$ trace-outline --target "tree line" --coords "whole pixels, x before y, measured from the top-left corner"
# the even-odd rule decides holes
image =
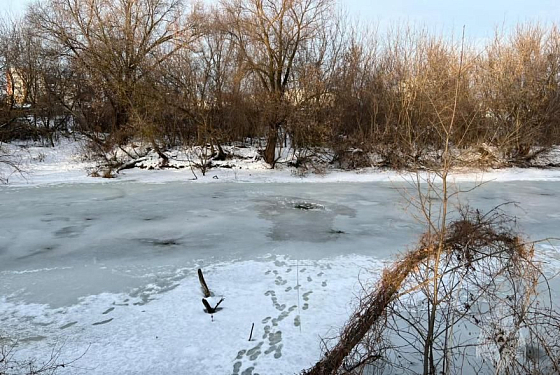
[[[560,142],[560,32],[557,25],[521,24],[511,30],[499,31],[483,45],[459,37],[441,35],[406,25],[397,25],[385,33],[351,22],[337,9],[335,0],[223,0],[216,5],[178,0],[44,0],[31,5],[22,17],[3,20],[0,27],[0,93],[0,142],[21,138],[41,138],[53,143],[57,135],[68,130],[85,135],[99,153],[135,140],[147,141],[158,153],[173,147],[209,144],[215,146],[254,139],[262,140],[262,157],[273,167],[278,159],[278,148],[288,145],[298,152],[302,163],[320,149],[333,150],[333,161],[347,159],[349,150],[378,154],[385,166],[400,168],[439,159],[443,144],[440,124],[452,122],[456,124],[448,138],[455,149],[477,149],[482,156],[488,145],[510,160],[525,162],[538,152]]]

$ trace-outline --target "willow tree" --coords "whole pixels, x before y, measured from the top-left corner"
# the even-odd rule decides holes
[[[324,35],[323,31],[331,17],[334,6],[334,0],[224,0],[222,4],[226,17],[225,26],[230,36],[244,59],[244,70],[248,76],[255,79],[260,89],[257,93],[268,129],[267,145],[264,154],[265,161],[274,167],[276,160],[276,148],[279,132],[286,121],[290,103],[287,95],[297,62],[305,59],[301,58],[308,44],[314,43],[317,37]]]

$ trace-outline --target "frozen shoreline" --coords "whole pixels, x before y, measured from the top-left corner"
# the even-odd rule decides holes
[[[261,160],[246,158],[233,159],[208,170],[205,177],[197,168],[193,170],[182,165],[180,169],[150,169],[152,165],[148,162],[144,169],[138,168],[123,170],[113,178],[90,177],[90,171],[95,168],[95,162],[85,161],[81,155],[81,146],[76,142],[64,141],[54,148],[48,147],[28,146],[23,148],[12,145],[3,145],[16,152],[16,159],[20,162],[23,173],[19,173],[8,170],[6,166],[0,165],[0,172],[9,179],[7,186],[17,187],[80,183],[80,184],[129,182],[150,183],[184,182],[189,183],[344,183],[413,181],[416,177],[416,173],[372,168],[348,171],[337,169],[328,169],[325,174],[309,173],[303,177],[298,175],[295,168],[279,164],[276,169],[271,169]],[[499,182],[516,181],[560,181],[560,168],[506,168],[487,170],[471,170],[463,169],[454,171],[450,177],[453,182],[478,182],[495,181]],[[428,176],[424,171],[418,174],[423,180]],[[255,154],[254,150],[247,150],[248,154]]]

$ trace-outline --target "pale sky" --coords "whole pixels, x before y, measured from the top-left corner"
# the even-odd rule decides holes
[[[384,30],[388,25],[406,21],[430,27],[439,31],[460,30],[465,25],[468,36],[474,38],[484,38],[490,36],[496,26],[510,27],[519,21],[533,21],[538,20],[546,22],[554,21],[560,23],[560,0],[397,0],[337,0],[340,5],[347,10],[351,17],[360,19],[365,22],[376,22],[379,26],[380,30]],[[19,15],[32,0],[0,0],[0,13],[4,14],[8,12]]]

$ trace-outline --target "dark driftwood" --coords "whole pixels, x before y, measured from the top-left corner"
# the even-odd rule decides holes
[[[219,302],[213,307],[211,307],[208,301],[204,298],[203,297],[202,302],[203,304],[207,313],[210,314],[214,314],[217,310],[220,304],[223,302],[224,298],[221,298]]]
[[[210,290],[209,289],[206,283],[201,269],[198,269],[198,274],[199,280],[204,297],[207,298],[211,296]]]

